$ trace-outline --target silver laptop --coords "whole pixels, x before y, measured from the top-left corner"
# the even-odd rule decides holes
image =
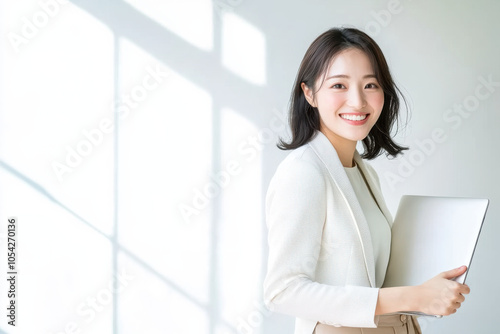
[[[408,286],[421,284],[442,272],[466,265],[468,270],[462,275],[453,280],[463,284],[467,276],[489,202],[487,199],[417,196],[406,195],[401,198],[392,229],[391,255],[383,287]],[[435,315],[418,312],[397,312],[403,314],[419,315],[441,317],[440,315]]]

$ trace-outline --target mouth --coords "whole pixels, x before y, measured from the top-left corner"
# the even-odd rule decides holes
[[[344,114],[339,114],[339,115],[342,119],[350,124],[355,125],[361,125],[365,123],[368,119],[370,115],[369,113],[342,113]]]

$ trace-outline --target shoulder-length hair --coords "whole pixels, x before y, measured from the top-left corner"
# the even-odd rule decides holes
[[[399,96],[401,96],[406,105],[406,100],[392,78],[385,58],[380,48],[372,38],[360,30],[352,28],[332,28],[317,37],[308,49],[300,65],[293,88],[289,106],[289,124],[291,128],[292,140],[288,143],[280,139],[277,146],[281,149],[286,150],[294,149],[306,144],[320,127],[320,117],[317,108],[310,105],[305,98],[301,85],[303,83],[317,92],[315,84],[320,75],[325,75],[329,65],[334,57],[346,49],[355,48],[364,52],[370,59],[376,78],[384,93],[384,105],[379,118],[363,142],[364,149],[363,158],[372,159],[380,155],[385,149],[386,155],[394,157],[409,148],[397,145],[391,137],[392,126],[397,122],[400,104]]]

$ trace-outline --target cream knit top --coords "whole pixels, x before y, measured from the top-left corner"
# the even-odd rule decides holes
[[[344,167],[345,170],[354,190],[370,228],[375,259],[376,286],[380,288],[383,284],[390,255],[391,235],[390,227],[385,217],[379,208],[364,178],[356,164],[354,167]]]

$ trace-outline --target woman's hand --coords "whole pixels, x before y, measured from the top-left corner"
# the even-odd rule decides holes
[[[416,304],[419,311],[429,314],[440,315],[449,315],[455,313],[465,299],[464,294],[470,294],[470,288],[466,285],[450,280],[453,278],[461,275],[467,270],[466,266],[462,266],[458,268],[443,272],[422,284],[417,286],[415,290],[416,294],[415,297],[417,302]]]
[[[420,285],[384,288],[380,289],[376,308],[375,315],[379,315],[404,311],[416,311],[436,315],[449,315],[455,313],[465,299],[463,295],[470,293],[470,288],[466,285],[450,280],[453,278],[462,275],[467,270],[466,265],[455,269],[443,272],[431,279]]]

